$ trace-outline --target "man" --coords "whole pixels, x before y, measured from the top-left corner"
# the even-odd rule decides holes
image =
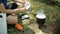
[[[15,25],[17,22],[18,24],[18,18],[17,20],[18,16],[15,14],[18,14],[20,12],[25,12],[27,10],[24,8],[18,8],[13,10],[7,9],[9,8],[7,4],[7,0],[0,0],[0,12],[3,13],[10,14],[7,16],[7,20],[8,24]]]
[[[25,7],[19,8],[13,9],[15,10],[7,9],[9,8],[7,4],[7,0],[0,0],[0,12],[8,14],[12,14],[8,16],[7,19],[8,24],[14,24],[18,23],[18,18],[17,20],[18,16],[15,14],[18,14],[20,12],[25,12],[26,10],[26,8]],[[23,3],[25,2],[21,2],[19,3]],[[4,6],[3,7],[3,5],[4,5]],[[4,9],[4,7],[5,7],[5,8]]]
[[[24,12],[26,11],[24,10],[26,9],[22,8],[11,10],[7,8],[9,8],[7,4],[7,0],[0,0],[0,7],[3,8],[2,11],[0,8],[0,10],[2,13],[4,9],[4,11],[4,12],[9,14],[13,13]],[[8,9],[8,10],[7,11],[7,9]]]
[[[16,10],[20,10],[21,11],[21,9],[24,9],[24,10],[22,10],[22,13],[25,10],[25,11],[28,10],[30,8],[30,3],[27,1],[14,0],[17,4],[18,6]],[[13,19],[11,20],[10,17],[7,18],[10,20],[8,22],[12,23],[13,22]],[[15,16],[13,17],[12,18],[16,17],[17,16],[16,13],[21,13],[17,11],[17,12],[15,12]],[[17,20],[17,18],[16,19],[14,19],[14,21]],[[22,5],[23,3],[24,5]],[[12,14],[13,16],[14,14]],[[21,5],[22,5],[22,6]],[[13,6],[14,7],[14,6]],[[21,6],[21,7],[20,6]],[[15,9],[14,10],[15,10]],[[10,15],[11,16],[11,15]],[[14,23],[15,23],[15,22]]]
[[[8,14],[16,14],[20,12],[25,12],[27,10],[24,8],[18,8],[13,10],[7,9],[9,8],[7,4],[7,0],[0,0],[0,12],[2,12]],[[14,22],[13,20],[15,20],[16,22],[17,15],[16,17],[14,16],[15,17],[9,18]],[[8,15],[7,20],[9,21],[8,17],[9,17]],[[9,16],[11,17],[11,15]],[[13,19],[11,18],[15,18]],[[3,5],[4,5],[4,6],[3,7]],[[19,22],[17,22],[17,23],[18,23]],[[9,24],[9,23],[8,22],[8,24]]]

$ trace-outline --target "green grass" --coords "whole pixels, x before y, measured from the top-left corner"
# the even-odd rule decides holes
[[[46,20],[47,26],[49,28],[45,31],[51,30],[48,32],[55,30],[53,29],[59,26],[60,25],[57,25],[60,23],[60,21],[57,20],[60,20],[59,18],[60,16],[60,7],[56,6],[47,5],[47,4],[36,1],[31,0],[31,6],[32,4],[31,10],[32,12],[43,9],[43,11],[44,11],[47,17]],[[45,30],[44,28],[43,30]],[[43,8],[43,7],[44,7],[45,8]],[[57,22],[56,23],[56,21],[57,21]],[[59,23],[58,23],[58,22],[59,22]]]
[[[32,12],[37,11],[43,9],[43,11],[44,11],[47,17],[47,21],[45,22],[51,23],[49,22],[53,21],[54,18],[55,20],[56,16],[57,18],[60,13],[58,12],[60,12],[60,8],[56,6],[51,6],[44,3],[39,2],[37,1],[33,1],[31,0],[31,10]],[[43,8],[43,7],[44,7],[45,8]]]

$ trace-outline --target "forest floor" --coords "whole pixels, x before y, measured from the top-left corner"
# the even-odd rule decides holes
[[[32,13],[36,12],[36,11],[40,11],[42,9],[46,15],[47,19],[46,17],[46,24],[45,22],[46,27],[42,27],[41,29],[38,29],[38,24],[33,21],[34,20],[30,21],[33,22],[29,25],[27,26],[31,28],[29,29],[32,29],[35,33],[36,34],[40,34],[38,33],[43,34],[53,34],[54,31],[54,34],[57,30],[60,23],[60,7],[56,6],[48,5],[44,3],[32,0],[29,0],[31,4],[31,8],[30,9]],[[12,29],[8,29],[10,32],[12,34],[11,32],[13,32],[13,34],[16,34],[21,31],[18,31],[14,32],[15,30],[13,27]],[[29,16],[33,19],[36,17],[32,14]]]

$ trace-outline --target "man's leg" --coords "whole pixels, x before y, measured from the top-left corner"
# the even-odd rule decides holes
[[[17,20],[18,22],[17,17],[18,16],[14,16],[7,14],[7,28],[10,29],[12,29],[10,28],[15,26],[15,23],[18,23]]]
[[[9,15],[7,18],[8,25],[9,24],[14,24],[18,23],[18,16],[16,15]]]
[[[13,27],[14,27],[19,30],[22,30],[23,26],[22,28],[22,25],[18,24],[18,16],[16,15],[12,16],[14,15],[9,15],[7,18],[8,25],[9,24]]]

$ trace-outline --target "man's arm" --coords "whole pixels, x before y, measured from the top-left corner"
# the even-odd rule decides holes
[[[20,12],[25,12],[27,10],[24,8],[17,8],[13,10],[9,9],[5,9],[3,5],[4,4],[0,4],[0,12],[3,12],[8,14],[15,13],[16,14]]]
[[[20,8],[13,9],[15,10],[14,13],[17,13],[15,14],[22,12],[26,12],[26,8],[24,7]]]
[[[19,8],[15,9],[12,10],[10,9],[5,10],[5,13],[10,14],[10,13],[15,14],[17,14],[21,12],[25,12],[27,10],[24,8]]]
[[[3,4],[1,2],[0,7],[0,12],[4,12],[5,11],[4,8]]]

